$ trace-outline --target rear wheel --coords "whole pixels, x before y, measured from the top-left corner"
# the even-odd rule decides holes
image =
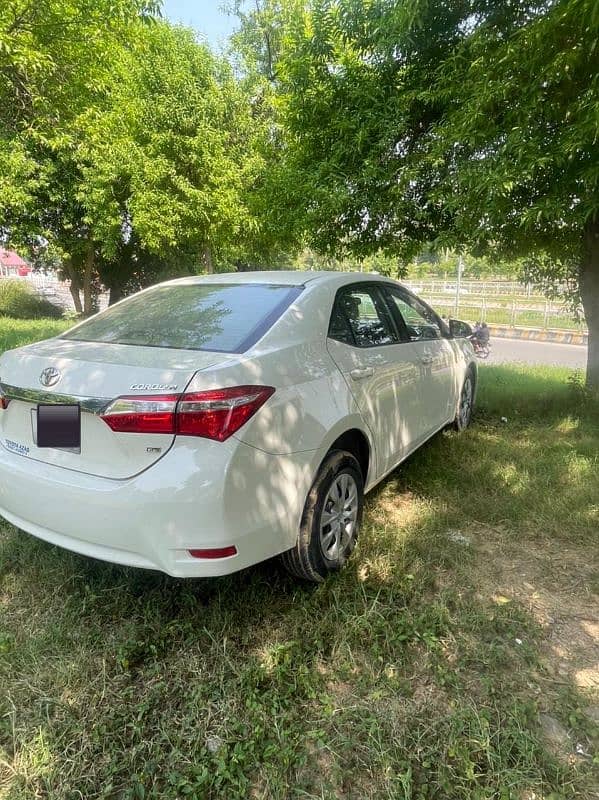
[[[321,466],[306,502],[296,546],[281,556],[285,569],[295,576],[313,582],[322,582],[330,572],[341,569],[355,546],[362,517],[364,486],[359,463],[353,455],[345,451],[332,451]]]
[[[464,380],[461,392],[456,416],[454,422],[454,428],[458,431],[464,431],[470,424],[472,417],[474,405],[474,389],[475,387],[473,369],[469,369]]]

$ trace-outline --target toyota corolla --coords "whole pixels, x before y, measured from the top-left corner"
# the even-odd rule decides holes
[[[295,576],[318,582],[343,565],[357,542],[364,496],[411,453],[444,427],[466,428],[471,420],[477,381],[475,358],[462,323],[445,324],[430,307],[396,281],[367,274],[324,272],[260,272],[184,278],[153,286],[82,322],[60,336],[4,353],[0,358],[0,515],[23,531],[76,552],[123,565],[155,569],[180,577],[224,575],[277,555]]]

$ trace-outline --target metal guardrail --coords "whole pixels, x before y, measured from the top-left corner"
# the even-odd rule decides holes
[[[528,295],[519,293],[525,291],[527,287],[515,282],[460,282],[459,290],[455,283],[444,281],[404,281],[405,284],[433,306],[442,310],[449,309],[452,316],[487,322],[491,324],[518,326],[548,330],[555,328],[585,333],[587,327],[583,324],[576,325],[571,312],[563,303],[532,292]]]
[[[541,296],[532,284],[514,281],[495,279],[470,280],[461,278],[460,283],[460,288],[463,293],[515,295],[530,297],[535,295]],[[457,283],[455,279],[428,278],[420,280],[402,281],[408,285],[418,287],[424,292],[455,294]],[[567,295],[567,287],[565,283],[557,289],[559,293]]]

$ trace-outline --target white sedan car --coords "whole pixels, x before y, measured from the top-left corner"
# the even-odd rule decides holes
[[[224,575],[280,554],[288,570],[302,578],[318,582],[343,565],[356,542],[365,494],[432,435],[452,423],[460,431],[470,423],[478,374],[473,351],[457,321],[451,329],[423,302],[397,282],[368,274],[285,271],[225,274],[186,278],[156,285],[124,300],[57,337],[4,353],[0,358],[0,514],[17,527],[44,540],[85,555],[120,564],[155,569],[179,577]]]

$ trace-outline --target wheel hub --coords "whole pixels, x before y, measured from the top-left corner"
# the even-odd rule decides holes
[[[358,492],[356,483],[352,475],[344,473],[334,478],[326,496],[320,522],[320,541],[323,554],[329,561],[335,561],[346,551],[354,535],[358,514]]]

